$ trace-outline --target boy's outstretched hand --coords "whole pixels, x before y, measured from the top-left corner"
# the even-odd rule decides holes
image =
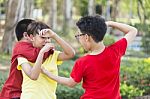
[[[41,73],[45,74],[46,76],[49,72],[50,75],[50,72],[48,70],[43,67],[41,67]]]

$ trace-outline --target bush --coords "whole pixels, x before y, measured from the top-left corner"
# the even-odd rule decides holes
[[[131,99],[136,96],[142,96],[144,91],[145,90],[140,90],[140,89],[135,87],[132,85],[127,85],[126,81],[125,81],[121,83],[121,87],[120,88],[121,94],[123,99]]]
[[[139,30],[139,32],[141,32],[142,35],[143,35],[142,37],[142,46],[141,47],[143,47],[143,50],[146,54],[150,54],[150,39],[149,39],[150,38],[150,24],[135,24],[135,27]],[[144,34],[144,35],[143,34]]]
[[[7,78],[7,74],[9,73],[5,72],[7,73],[0,72],[0,92],[2,88],[4,83]]]
[[[56,90],[57,98],[58,99],[79,99],[82,94],[83,94],[83,90],[81,86],[81,84],[78,84],[76,87],[72,88],[67,87],[63,85],[58,84],[57,91]],[[70,60],[68,61],[64,61],[64,62],[59,68],[59,74],[60,76],[69,77],[70,75],[70,73],[74,64],[74,61]]]
[[[76,86],[77,87],[71,88],[67,87],[63,85],[58,85],[56,95],[57,95],[57,99],[79,99],[80,97],[83,93],[84,92],[83,89],[82,89],[80,84]]]
[[[149,68],[150,64],[150,59],[141,59],[131,58],[127,58],[129,59],[125,59],[122,61],[121,72],[121,76],[122,84],[125,80],[127,85],[132,85],[137,88],[139,88],[139,90],[144,90],[146,91],[142,94],[147,95],[150,93],[150,75],[149,77],[150,73],[150,66]]]
[[[114,37],[111,35],[106,35],[104,38],[104,44],[107,46],[113,44],[115,41]]]

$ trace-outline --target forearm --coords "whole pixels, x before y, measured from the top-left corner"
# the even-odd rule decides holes
[[[34,80],[36,80],[38,78],[41,71],[41,67],[43,59],[44,53],[40,52],[39,53],[39,54],[33,67],[30,71],[30,78]]]
[[[121,31],[126,34],[130,32],[132,32],[136,31],[136,28],[133,27],[129,25],[121,23],[110,21],[108,21],[107,24],[109,26],[117,29]]]
[[[69,87],[74,87],[75,85],[76,84],[72,83],[72,79],[70,78],[62,77],[51,74],[53,73],[47,72],[46,75],[53,80],[59,83]]]
[[[110,26],[115,28],[123,32],[124,33],[125,33],[124,39],[125,37],[127,41],[127,45],[131,43],[133,41],[137,34],[137,29],[133,27],[126,24],[115,22],[111,21],[107,21],[109,22],[106,22],[107,26]]]
[[[65,41],[56,34],[53,38],[55,39],[58,44],[62,47],[63,51],[68,57],[67,56],[68,59],[74,57],[75,53],[74,49]]]

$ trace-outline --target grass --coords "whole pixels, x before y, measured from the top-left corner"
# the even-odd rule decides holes
[[[7,54],[1,53],[0,54],[0,64],[3,66],[8,66],[10,63],[11,56]]]
[[[6,67],[4,66],[9,66],[10,62],[10,60],[11,56],[6,54],[0,53],[0,66]],[[0,91],[4,83],[7,78],[8,72],[10,70],[2,71],[4,70],[0,70]]]
[[[2,88],[5,81],[6,81],[8,73],[8,72],[9,71],[5,72],[0,71],[0,92]]]

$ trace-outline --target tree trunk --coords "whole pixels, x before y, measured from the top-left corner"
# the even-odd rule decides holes
[[[94,2],[95,4],[94,0],[89,0],[88,7],[88,15],[94,15],[95,13],[95,6]]]
[[[111,12],[110,7],[110,0],[107,0],[106,5],[106,20],[110,20],[110,16]]]
[[[49,21],[48,21],[50,25],[52,28],[52,29],[56,30],[57,24],[57,0],[51,0],[51,2],[50,6],[51,4],[50,8]]]
[[[137,2],[137,13],[140,21],[142,24],[142,20],[140,12],[140,5],[138,1]]]
[[[128,23],[132,22],[131,21],[132,16],[132,12],[133,6],[132,8],[133,3],[133,0],[130,0],[130,10],[129,14]]]
[[[8,0],[7,7],[6,15],[5,24],[5,30],[4,35],[2,41],[1,52],[5,52],[10,53],[11,51],[12,46],[12,42],[11,42],[14,35],[13,32],[14,34],[14,28],[16,23],[15,20],[16,13],[18,2],[19,4],[18,0]]]
[[[120,0],[113,0],[112,11],[112,12],[111,16],[113,21],[116,21],[116,17],[118,14],[118,7]]]
[[[146,21],[145,22],[146,18],[146,14],[145,11],[146,13],[145,8],[143,4],[143,1],[142,0],[138,0],[138,10],[139,10],[138,14],[140,15],[140,18],[141,21],[144,25]],[[143,15],[142,13],[143,16],[141,16],[140,13],[141,11],[142,10],[143,11]],[[142,9],[141,10],[139,9],[140,5]]]
[[[6,15],[5,24],[5,28],[4,37],[3,35],[1,50],[0,50],[1,52],[5,52],[9,54],[10,52],[11,54],[12,47],[15,40],[14,29],[16,25],[16,24],[18,21],[26,16],[27,18],[27,15],[28,15],[30,14],[26,14],[27,13],[30,11],[28,11],[25,13],[25,12],[27,9],[31,9],[32,8],[27,8],[25,7],[24,9],[24,5],[28,3],[24,3],[31,0],[8,0],[8,1],[7,5],[8,4],[6,8],[7,8]]]
[[[64,33],[68,33],[72,24],[72,0],[64,0],[64,20],[63,31]]]
[[[25,10],[24,11],[24,18],[32,18],[33,16],[32,12],[33,14],[34,5],[34,1],[32,0],[26,0],[23,2],[25,2],[23,6],[24,6]]]

